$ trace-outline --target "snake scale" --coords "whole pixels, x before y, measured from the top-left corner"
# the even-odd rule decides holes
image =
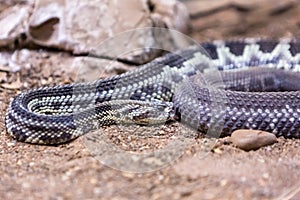
[[[101,126],[119,123],[156,124],[174,118],[187,124],[205,134],[210,130],[219,132],[220,136],[230,135],[232,131],[243,128],[264,130],[272,132],[277,136],[283,136],[289,138],[300,138],[300,83],[299,79],[300,63],[300,41],[293,39],[270,40],[264,39],[245,39],[244,40],[218,41],[205,43],[159,57],[135,70],[119,75],[89,83],[77,83],[53,87],[40,88],[20,93],[10,102],[6,117],[7,132],[14,138],[23,142],[43,144],[57,144],[67,142]],[[204,49],[208,54],[203,53]]]

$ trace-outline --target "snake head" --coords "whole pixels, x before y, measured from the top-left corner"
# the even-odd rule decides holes
[[[132,124],[145,125],[149,125],[162,124],[173,119],[175,115],[174,111],[173,110],[173,104],[170,102],[164,102],[156,100],[154,101],[149,102],[137,101],[133,101],[125,107],[127,108],[125,110],[123,106],[123,110],[122,113],[118,116],[121,122],[123,123]]]

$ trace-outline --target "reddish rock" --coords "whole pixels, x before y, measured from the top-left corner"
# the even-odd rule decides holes
[[[260,148],[261,147],[273,144],[273,143],[277,142],[277,139],[275,135],[271,133],[263,131],[258,130],[254,130],[240,129],[242,130],[237,130],[232,133],[231,138],[232,143],[237,146],[237,147],[246,151],[255,150]]]

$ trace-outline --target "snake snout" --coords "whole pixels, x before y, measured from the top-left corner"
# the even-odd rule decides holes
[[[173,111],[173,104],[169,102],[154,101],[152,102],[145,102],[137,104],[132,108],[128,111],[126,120],[129,122],[140,125],[150,125],[161,124],[166,122],[172,119],[175,115]]]

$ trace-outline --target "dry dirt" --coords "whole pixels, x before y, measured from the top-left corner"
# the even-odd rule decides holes
[[[0,130],[0,199],[300,199],[300,156],[299,152],[300,144],[299,140],[279,138],[278,143],[255,151],[245,152],[234,147],[225,138],[217,140],[213,148],[203,148],[204,144],[214,142],[214,139],[193,138],[191,143],[184,149],[182,155],[167,165],[151,172],[137,173],[132,173],[112,168],[101,163],[88,148],[84,136],[70,143],[57,146],[50,146],[32,145],[18,142],[14,140],[6,133],[4,121],[7,106],[10,99],[22,90],[43,85],[52,85],[72,82],[73,78],[64,73],[56,72],[54,67],[52,71],[45,71],[45,66],[49,67],[53,65],[50,60],[53,56],[57,62],[72,55],[53,52],[48,52],[46,56],[42,56],[36,51],[36,60],[46,65],[34,65],[30,68],[15,73],[2,70],[0,78],[5,77],[7,84],[0,88],[1,109]],[[193,36],[199,40],[220,39],[236,37],[268,37],[297,36],[299,32],[299,10],[290,9],[278,15],[262,20],[259,26],[254,26],[250,28],[244,24],[237,28],[231,27],[230,31],[217,26],[212,29],[201,30],[196,28],[200,19],[194,19],[194,29]],[[140,153],[155,149],[161,149],[171,141],[181,138],[176,133],[180,132],[180,125],[174,124],[162,128],[156,133],[151,134],[151,137],[123,134],[121,127],[112,127],[101,129],[108,137],[111,143],[124,150],[129,150]],[[231,9],[220,13],[213,13],[210,17],[217,19],[221,17],[231,16]],[[152,159],[147,163],[160,165],[163,160]],[[247,15],[250,13],[240,13],[234,10],[241,15]],[[111,160],[117,159],[112,155]],[[259,16],[254,16],[259,20]],[[114,161],[118,164],[118,160]]]

